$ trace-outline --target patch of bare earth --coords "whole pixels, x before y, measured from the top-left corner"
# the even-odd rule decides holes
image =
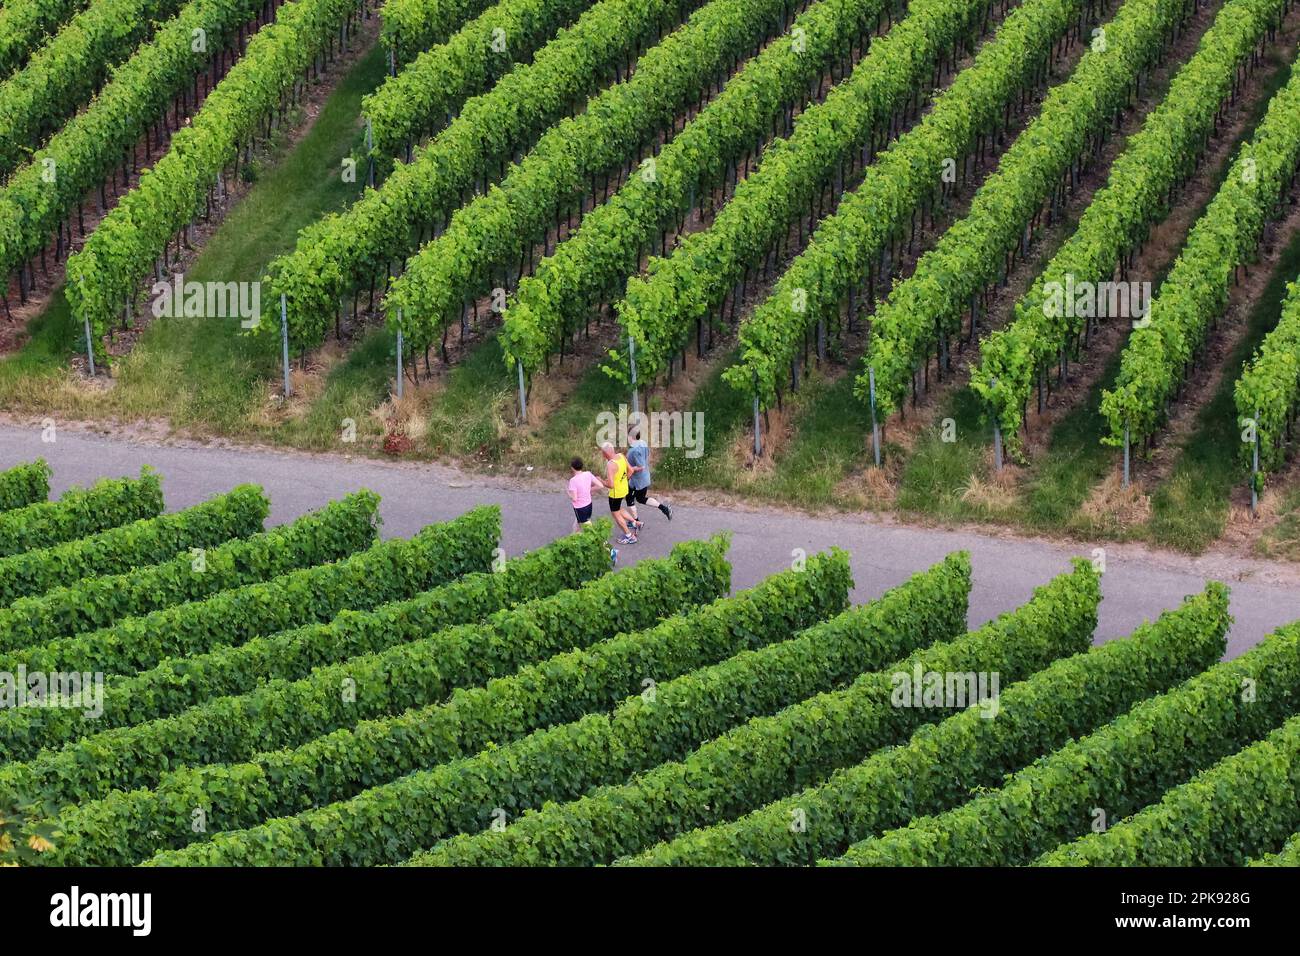
[[[1008,513],[1017,505],[1016,489],[1020,469],[1012,463],[1005,463],[1000,471],[995,468],[993,449],[989,448],[984,453],[984,475],[970,474],[960,497],[965,504],[991,516]]]
[[[837,494],[847,497],[858,495],[864,500],[864,507],[875,509],[889,508],[896,501],[898,484],[897,464],[882,462],[882,468],[871,467],[846,477],[836,487]]]
[[[757,476],[770,475],[775,469],[774,461],[794,438],[794,415],[788,406],[784,408],[771,408],[765,415],[762,442],[762,454],[756,458],[754,454],[754,439],[752,433],[743,431],[736,434],[729,450],[730,459]]]
[[[371,411],[371,417],[381,426],[383,437],[382,450],[391,455],[403,456],[422,446],[428,434],[428,420],[424,410],[427,406],[428,393],[435,390],[433,383],[426,382],[419,386],[404,390],[400,400],[394,393]]]
[[[1127,488],[1123,487],[1122,475],[1112,474],[1092,489],[1080,510],[1093,526],[1117,530],[1132,529],[1144,524],[1149,520],[1152,508],[1150,496],[1141,482],[1132,480]]]
[[[290,398],[286,400],[282,393],[282,385],[278,379],[267,382],[263,403],[253,416],[252,424],[260,428],[269,428],[305,417],[314,403],[325,390],[330,371],[346,358],[345,350],[340,343],[333,342],[318,350],[302,361],[293,363],[290,372]]]
[[[1228,516],[1220,542],[1220,546],[1245,554],[1258,554],[1271,557],[1282,557],[1294,560],[1300,557],[1300,542],[1293,538],[1279,540],[1283,519],[1294,518],[1295,489],[1300,486],[1300,457],[1295,457],[1278,472],[1272,475],[1267,486],[1260,496],[1256,513],[1251,514],[1249,489],[1244,486],[1234,488],[1230,499]]]

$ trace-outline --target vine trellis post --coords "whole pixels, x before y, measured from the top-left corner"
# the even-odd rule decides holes
[[[1130,483],[1130,462],[1131,458],[1130,443],[1130,428],[1126,422],[1124,430],[1123,469],[1122,488],[1127,489]]]
[[[1000,473],[1003,468],[1003,439],[1000,420],[995,409],[993,420],[995,470]],[[997,378],[991,379],[991,386],[996,389],[997,383]]]
[[[1259,451],[1260,445],[1259,426],[1261,411],[1257,409],[1252,431],[1253,442],[1252,447],[1251,501],[1251,513],[1253,518],[1258,515],[1258,485],[1259,463]]]
[[[628,347],[630,374],[632,410],[633,414],[639,414],[640,410],[640,403],[638,387],[637,368],[635,354],[635,338],[629,333],[628,342]]]
[[[869,399],[872,427],[872,438],[874,462],[876,467],[881,467],[882,451],[880,437],[880,428],[877,416],[875,375],[874,366],[869,366],[868,370],[869,388]]]
[[[403,322],[402,310],[399,306],[397,313],[396,354],[396,395],[399,400],[403,399],[404,387],[403,353],[404,349]]]
[[[527,398],[524,368],[523,363],[521,359],[516,359],[516,365],[518,380],[518,394],[520,414],[520,424],[527,423]]]
[[[83,315],[83,322],[86,346],[89,374],[93,377],[96,373],[93,350],[93,341],[90,322],[88,312]],[[83,291],[82,298],[83,304],[85,300],[84,287],[84,279],[78,276],[78,282]]]
[[[282,349],[283,387],[285,400],[289,398],[291,394],[288,332],[287,323],[287,293],[281,293],[280,300],[280,309]]]
[[[368,165],[367,180],[369,188],[375,189],[375,166],[373,126],[371,118],[367,117],[366,122],[365,144],[367,153],[367,161]]]

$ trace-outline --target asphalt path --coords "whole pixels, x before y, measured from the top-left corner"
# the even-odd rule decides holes
[[[1065,543],[980,530],[909,526],[876,514],[815,516],[786,511],[726,506],[686,497],[677,502],[672,523],[652,509],[642,509],[646,525],[638,544],[620,548],[620,564],[665,554],[674,542],[730,531],[734,589],[743,589],[792,564],[799,548],[809,554],[837,545],[851,552],[856,602],[867,601],[957,549],[971,552],[974,572],[969,621],[973,628],[1023,603],[1037,586],[1069,568],[1072,556],[1095,557],[1094,547],[1104,548],[1103,600],[1096,639],[1119,637],[1217,579],[1231,584],[1233,622],[1227,656],[1235,656],[1284,623],[1300,619],[1300,567],[1215,553],[1193,558],[1132,545]],[[271,523],[285,522],[362,486],[380,494],[384,536],[409,536],[431,522],[446,520],[482,503],[498,503],[503,511],[503,547],[509,556],[535,548],[571,531],[572,515],[561,481],[524,476],[508,479],[464,473],[446,466],[229,446],[158,442],[60,427],[50,442],[40,426],[0,425],[0,469],[42,456],[53,466],[52,494],[105,477],[135,474],[146,463],[162,473],[168,510],[187,507],[247,481],[261,485],[272,501]]]

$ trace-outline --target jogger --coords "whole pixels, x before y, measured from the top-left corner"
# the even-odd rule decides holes
[[[567,490],[575,515],[575,532],[591,524],[593,506],[592,493],[593,488],[604,490],[606,485],[586,468],[581,458],[576,457],[571,460],[572,476],[569,481]]]
[[[639,530],[642,525],[637,509],[637,504],[647,504],[658,509],[670,521],[672,517],[672,511],[669,505],[650,495],[651,480],[650,455],[649,445],[640,437],[639,428],[630,432],[630,445],[626,454],[626,459],[629,465],[629,488],[628,507],[635,523],[634,527]]]
[[[626,457],[615,449],[612,443],[606,442],[599,447],[606,464],[606,477],[605,484],[608,489],[609,505],[612,517],[623,533],[619,543],[624,544],[636,544],[636,538],[633,514],[628,511],[625,503],[629,492],[629,467]]]

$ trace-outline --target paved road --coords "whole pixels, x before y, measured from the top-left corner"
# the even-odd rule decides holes
[[[146,463],[162,472],[168,508],[184,508],[245,481],[263,485],[273,502],[271,521],[287,521],[351,490],[365,486],[381,494],[385,535],[409,536],[427,523],[448,519],[482,502],[500,503],[504,512],[503,546],[509,555],[541,545],[570,530],[571,514],[558,481],[509,481],[468,475],[446,467],[254,449],[144,442],[61,428],[54,443],[43,443],[40,428],[0,424],[0,469],[40,456],[52,464],[54,492],[101,477],[136,473]],[[743,588],[788,565],[795,547],[811,553],[837,544],[852,552],[856,602],[868,600],[958,548],[971,551],[975,572],[969,623],[974,627],[1026,601],[1034,587],[1068,568],[1071,555],[1091,555],[1092,547],[960,530],[903,526],[877,516],[814,517],[681,503],[671,524],[651,510],[640,544],[622,549],[627,561],[665,553],[672,543],[722,530],[732,531],[733,586]],[[1300,618],[1300,568],[1246,560],[1220,554],[1193,559],[1132,546],[1108,545],[1098,640],[1124,635],[1143,620],[1174,606],[1212,577],[1232,583],[1235,623],[1230,635],[1229,656],[1240,653],[1279,625]]]

